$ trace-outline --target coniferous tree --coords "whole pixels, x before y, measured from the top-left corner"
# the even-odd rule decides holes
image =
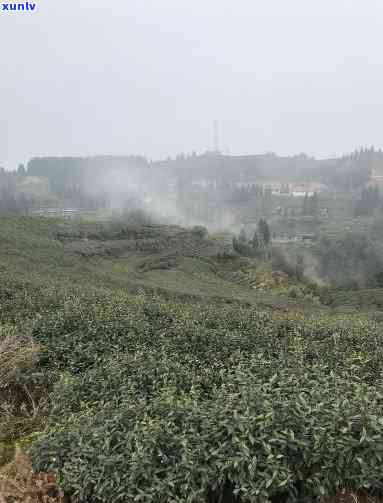
[[[248,241],[247,240],[247,237],[245,229],[241,229],[240,233],[239,234],[239,241],[244,242]]]
[[[380,206],[380,195],[378,187],[370,187],[368,188],[364,188],[361,193],[360,197],[356,203],[354,210],[354,215],[355,217],[367,215],[371,215],[375,209]]]
[[[258,232],[260,240],[263,246],[267,246],[270,242],[271,240],[271,236],[270,229],[265,219],[260,219],[258,223]]]
[[[297,257],[295,269],[295,274],[298,281],[302,281],[303,280],[304,264],[303,256],[299,255]]]
[[[260,243],[259,238],[257,232],[255,232],[253,237],[252,244],[252,245],[254,249],[258,249],[260,247]]]
[[[308,213],[313,216],[316,216],[318,213],[319,209],[319,205],[318,194],[315,192],[308,200],[309,204],[308,209]]]
[[[302,208],[302,215],[308,215],[309,211],[309,200],[307,192],[304,197]]]
[[[20,176],[25,176],[26,174],[26,170],[23,164],[19,164],[17,171],[17,174]]]

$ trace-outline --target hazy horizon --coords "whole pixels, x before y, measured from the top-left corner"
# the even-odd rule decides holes
[[[383,5],[373,0],[356,1],[328,0],[317,1],[245,0],[236,3],[225,0],[183,2],[167,0],[116,1],[108,4],[99,0],[83,0],[79,6],[74,0],[59,3],[46,0],[36,0],[36,12],[0,13],[0,35],[3,69],[1,78],[0,165],[10,169],[34,156],[141,155],[155,160],[193,151],[200,153],[213,148],[213,120],[219,121],[220,150],[235,155],[272,151],[280,155],[306,154],[321,158],[344,154],[362,146],[382,147],[380,118],[382,111],[381,86],[383,78],[381,47],[383,40]]]

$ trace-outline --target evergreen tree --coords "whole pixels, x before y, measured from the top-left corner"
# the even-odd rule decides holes
[[[262,245],[266,246],[270,243],[271,239],[271,236],[270,229],[265,219],[260,219],[258,223],[258,234]]]
[[[319,210],[319,205],[318,194],[315,192],[308,200],[309,205],[308,208],[308,214],[314,216],[315,216],[318,214]]]
[[[380,204],[380,194],[378,186],[375,186],[372,190],[372,195],[374,203],[374,208],[377,208]]]
[[[307,192],[304,197],[302,209],[302,215],[308,215],[309,213],[309,200]]]
[[[238,238],[240,242],[245,242],[247,241],[247,237],[245,229],[241,229],[240,234],[239,232],[239,236]]]
[[[26,170],[23,164],[19,164],[17,171],[17,174],[20,176],[25,176],[26,174]]]
[[[366,215],[371,215],[375,209],[379,207],[381,202],[379,190],[377,187],[370,187],[368,188],[364,188],[361,193],[360,199],[356,203],[354,210],[354,216],[356,217]]]
[[[254,249],[258,249],[260,246],[260,240],[259,240],[257,232],[255,232],[253,237],[252,244],[252,245]]]
[[[304,265],[304,261],[303,256],[299,255],[298,257],[297,255],[295,270],[295,274],[298,281],[302,281],[303,279]]]

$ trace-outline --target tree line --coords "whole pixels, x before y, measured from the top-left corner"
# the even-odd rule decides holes
[[[235,251],[241,255],[248,256],[250,257],[256,255],[258,251],[267,247],[271,242],[271,232],[268,224],[266,220],[260,219],[257,225],[257,228],[253,235],[251,239],[249,239],[244,229],[242,229],[237,237],[233,237],[232,243],[234,251]]]

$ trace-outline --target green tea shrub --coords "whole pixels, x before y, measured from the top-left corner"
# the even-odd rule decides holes
[[[64,489],[77,502],[143,501],[148,502],[205,502],[214,495],[244,501],[266,501],[279,495],[295,500],[333,494],[340,488],[379,489],[382,482],[383,431],[382,402],[383,341],[380,326],[357,318],[335,318],[274,315],[236,306],[208,306],[167,303],[159,300],[131,299],[122,296],[110,300],[100,299],[91,306],[72,300],[62,309],[36,320],[32,335],[44,349],[40,362],[41,371],[57,376],[49,397],[51,404],[46,431],[31,446],[31,455],[36,469],[56,472]]]
[[[302,291],[299,287],[295,286],[291,286],[288,290],[288,292],[287,292],[290,297],[296,299],[302,298],[304,295]]]

